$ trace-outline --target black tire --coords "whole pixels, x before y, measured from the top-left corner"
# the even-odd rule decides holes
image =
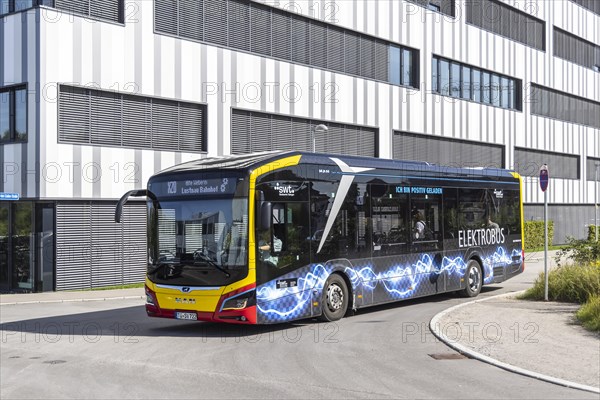
[[[340,320],[345,315],[348,308],[349,300],[349,292],[345,281],[339,274],[331,274],[324,285],[321,303],[322,303],[322,314],[319,318],[324,321],[329,322]]]
[[[469,260],[465,274],[464,278],[466,286],[460,293],[463,297],[476,297],[480,293],[483,283],[483,278],[482,269],[479,263],[475,260]]]

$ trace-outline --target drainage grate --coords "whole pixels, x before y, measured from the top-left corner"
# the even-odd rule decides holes
[[[54,365],[59,364],[66,363],[66,361],[64,360],[52,360],[48,361],[44,361],[43,363]]]
[[[429,356],[436,360],[451,360],[466,359],[467,357],[462,354],[458,353],[437,353],[435,354],[429,354]]]

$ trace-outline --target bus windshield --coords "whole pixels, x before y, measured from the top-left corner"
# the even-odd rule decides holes
[[[148,225],[149,259],[148,276],[153,282],[174,285],[196,286],[209,285],[217,286],[222,285],[247,274],[247,257],[248,213],[247,198],[189,198],[148,201],[149,214]]]

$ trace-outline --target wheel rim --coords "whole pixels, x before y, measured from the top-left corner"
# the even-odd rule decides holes
[[[479,288],[481,280],[481,278],[480,273],[478,268],[474,266],[470,268],[469,275],[469,286],[472,292],[476,292]]]
[[[337,284],[334,283],[328,286],[327,293],[327,304],[330,310],[337,311],[341,309],[343,305],[344,300],[344,296],[342,288]]]

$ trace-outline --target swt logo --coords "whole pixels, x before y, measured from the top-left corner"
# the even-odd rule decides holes
[[[295,193],[295,189],[290,185],[280,185],[278,182],[275,187],[275,190],[277,190],[279,194],[279,196],[293,196]]]

